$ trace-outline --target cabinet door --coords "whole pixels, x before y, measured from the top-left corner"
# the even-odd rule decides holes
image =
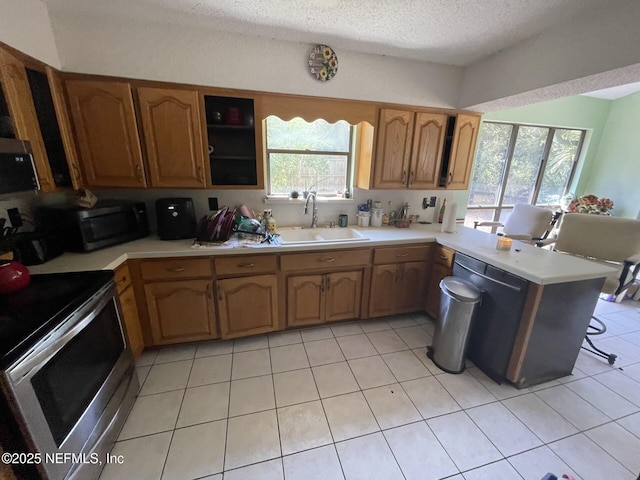
[[[338,272],[325,275],[325,321],[332,321],[359,318],[362,292],[362,271],[352,271],[348,272]]]
[[[52,98],[54,104],[62,142],[66,159],[69,169],[73,189],[77,190],[83,187],[84,181],[80,167],[75,138],[72,132],[71,120],[69,115],[68,104],[65,94],[63,82],[59,74],[52,67],[47,67],[46,71],[50,86]]]
[[[149,180],[152,187],[195,188],[206,188],[206,167],[202,137],[202,122],[199,105],[199,97],[197,91],[175,90],[156,88],[137,88],[149,173]]]
[[[428,281],[427,298],[425,309],[428,314],[435,319],[439,317],[440,299],[441,294],[439,284],[442,279],[450,275],[452,269],[437,263],[432,266],[431,274]]]
[[[119,296],[123,319],[130,347],[134,358],[137,358],[142,352],[144,348],[144,341],[142,335],[135,299],[134,291],[132,286],[128,286]]]
[[[277,277],[273,275],[261,275],[255,276],[218,280],[217,285],[221,334],[223,338],[231,338],[263,333],[275,330],[278,326],[277,295]]]
[[[381,109],[378,127],[375,157],[373,188],[405,188],[407,181],[413,131],[414,112],[385,109]]]
[[[414,189],[432,189],[438,187],[442,158],[442,154],[447,127],[448,116],[444,114],[421,113],[416,113],[408,187]]]
[[[0,83],[3,88],[8,109],[15,126],[16,137],[30,142],[39,183],[42,191],[47,192],[55,191],[56,187],[49,164],[44,142],[40,129],[36,109],[32,99],[30,87],[24,63],[0,47]]]
[[[428,272],[428,264],[425,262],[407,262],[402,265],[399,281],[398,298],[396,313],[406,313],[420,311],[424,308],[425,299],[427,292],[426,287]]]
[[[390,264],[386,265],[377,265],[372,268],[371,285],[369,303],[369,317],[377,317],[391,315],[396,311],[396,295],[397,289],[396,285],[399,268],[396,264]]]
[[[151,331],[155,345],[210,339],[216,338],[217,334],[214,305],[212,295],[212,281],[207,279],[197,279],[166,282],[148,283],[144,286],[146,297]]]
[[[325,308],[324,295],[325,281],[323,275],[318,274],[316,275],[302,275],[290,276],[287,280],[287,324],[290,326],[301,326],[322,323],[325,317]]]
[[[80,159],[88,186],[97,187],[145,187],[146,183],[130,84],[118,82],[71,80],[65,82],[70,104],[72,117],[80,154]]]
[[[464,190],[468,188],[474,158],[476,143],[480,121],[480,117],[462,114],[458,114],[455,127],[447,180],[447,189],[455,189]]]

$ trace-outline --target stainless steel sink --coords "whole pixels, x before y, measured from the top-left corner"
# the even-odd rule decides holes
[[[370,239],[359,231],[353,228],[348,227],[346,228],[283,228],[278,230],[282,244],[306,244],[329,243],[335,242],[339,243],[350,242],[367,241]]]

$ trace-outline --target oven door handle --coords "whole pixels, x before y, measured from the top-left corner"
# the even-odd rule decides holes
[[[97,317],[97,316],[108,303],[115,300],[115,284],[111,282],[89,301],[65,320],[47,336],[41,340],[38,344],[6,371],[12,382],[16,385],[26,379],[30,378],[34,375],[69,342],[82,330]],[[116,303],[116,311],[120,314]],[[70,321],[73,325],[69,326]]]

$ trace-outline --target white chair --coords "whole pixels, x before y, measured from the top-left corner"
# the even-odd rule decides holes
[[[553,228],[560,214],[555,214],[551,211],[547,209],[527,204],[516,204],[511,213],[504,224],[497,222],[474,222],[474,228],[484,226],[499,227],[503,227],[503,234],[513,239],[534,242],[545,239]]]
[[[564,216],[557,238],[538,242],[539,246],[553,244],[554,250],[579,256],[617,268],[617,272],[607,277],[601,292],[614,295],[616,302],[620,302],[640,271],[640,220],[602,215],[572,213]]]
[[[554,250],[582,257],[589,260],[605,264],[616,268],[615,272],[606,277],[602,290],[604,294],[609,295],[617,302],[622,301],[633,284],[640,270],[640,220],[600,215],[571,213],[564,216],[557,238],[538,242],[538,246],[553,244]],[[606,325],[595,316],[591,318],[599,325],[590,325],[585,338],[591,348],[582,347],[589,351],[605,358],[613,365],[617,357],[615,354],[605,352],[594,345],[589,336],[601,334],[606,331]]]

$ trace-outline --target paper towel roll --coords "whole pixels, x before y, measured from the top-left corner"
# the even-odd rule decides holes
[[[457,203],[451,203],[446,206],[443,221],[441,230],[442,232],[453,233],[455,232],[456,223],[457,207]]]

